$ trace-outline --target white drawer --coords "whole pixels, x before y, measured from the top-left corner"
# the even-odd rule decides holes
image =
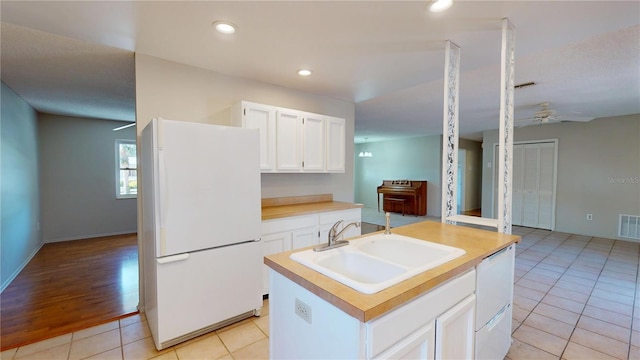
[[[479,330],[476,334],[476,360],[486,360],[503,359],[509,350],[511,343],[511,331],[512,309],[511,304],[507,304],[490,322]]]
[[[289,217],[284,218],[280,219],[266,220],[262,221],[261,230],[262,235],[286,231],[290,231],[298,229],[316,226],[318,225],[318,218],[316,214],[308,215]]]
[[[512,301],[513,291],[513,282],[514,262],[515,246],[512,245],[484,259],[476,268],[477,272],[476,307],[476,330],[480,329],[500,311],[504,306]]]

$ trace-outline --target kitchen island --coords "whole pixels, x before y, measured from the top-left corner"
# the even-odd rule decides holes
[[[445,330],[450,321],[459,320],[451,327],[467,335],[466,340],[450,338],[458,344],[463,354],[475,354],[477,331],[481,323],[476,324],[476,294],[485,293],[486,289],[479,290],[476,269],[481,263],[490,261],[490,256],[508,248],[507,273],[499,274],[511,297],[513,277],[513,244],[520,240],[516,236],[429,221],[393,228],[393,233],[463,249],[465,254],[444,264],[431,269],[374,294],[366,295],[290,259],[290,254],[299,250],[285,252],[265,257],[265,264],[271,268],[272,289],[270,294],[271,354],[273,358],[313,357],[318,358],[373,358],[395,356],[398,349],[416,351],[408,354],[428,358],[447,355],[447,343],[433,345],[435,332]],[[511,307],[499,309],[503,317],[511,313]],[[510,325],[510,320],[501,323]],[[439,341],[447,339],[441,335]]]

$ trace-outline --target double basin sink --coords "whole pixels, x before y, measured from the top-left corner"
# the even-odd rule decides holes
[[[465,254],[463,249],[395,234],[388,234],[378,233],[349,241],[348,245],[320,252],[316,252],[311,249],[290,254],[291,259],[362,293],[369,294],[376,293],[411,277],[450,261]]]

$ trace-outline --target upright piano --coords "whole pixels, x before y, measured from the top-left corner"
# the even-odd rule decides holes
[[[383,202],[383,211],[388,212],[395,212],[420,216],[426,215],[427,209],[427,181],[401,180],[383,180],[383,184],[377,187],[378,207],[378,211],[380,211],[380,194],[382,194]]]

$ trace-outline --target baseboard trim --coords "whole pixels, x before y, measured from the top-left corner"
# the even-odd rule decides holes
[[[51,243],[69,241],[75,240],[79,240],[95,238],[113,236],[121,235],[136,234],[138,230],[127,230],[129,231],[114,232],[108,233],[94,234],[90,234],[78,236],[61,238],[47,239],[44,240],[44,243]]]
[[[39,251],[45,243],[44,242],[40,242],[39,247],[38,245],[35,249],[11,275],[0,287],[0,293],[2,293],[19,274],[26,266]]]

